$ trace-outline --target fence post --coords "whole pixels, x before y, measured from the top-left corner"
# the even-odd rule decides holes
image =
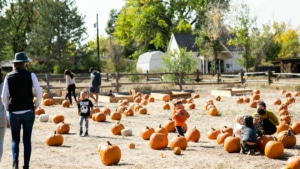
[[[244,77],[243,79],[244,73],[242,68],[240,71],[241,81],[242,85],[244,82]]]
[[[268,70],[268,83],[269,85],[274,81],[271,79],[272,75],[272,71]]]
[[[109,81],[109,75],[110,74],[106,73],[106,81]]]
[[[182,77],[182,73],[183,72],[179,71],[179,87],[181,92],[182,90],[182,85],[183,81]]]
[[[220,74],[221,73],[217,72],[217,83],[220,83]]]
[[[47,89],[47,93],[50,94],[50,77],[49,73],[46,73],[46,81]]]
[[[149,71],[147,69],[146,74],[146,81],[149,81]]]
[[[200,80],[199,76],[200,72],[198,68],[196,72],[196,77],[195,81],[198,82],[200,82]]]
[[[118,93],[119,89],[119,72],[114,73],[116,74],[116,90]]]

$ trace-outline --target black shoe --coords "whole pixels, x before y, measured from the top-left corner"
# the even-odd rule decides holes
[[[240,154],[245,154],[246,153],[244,149],[241,147],[240,152]]]
[[[254,149],[250,149],[247,154],[248,155],[255,155],[255,153]]]
[[[88,132],[86,131],[84,135],[84,136],[88,136]]]
[[[15,169],[18,169],[18,160],[14,160],[16,161],[13,161],[13,167],[11,168]]]
[[[79,135],[81,136],[83,132],[81,129]]]
[[[29,169],[29,166],[23,166],[23,169]]]

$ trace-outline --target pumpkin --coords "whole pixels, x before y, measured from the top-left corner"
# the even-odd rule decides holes
[[[94,109],[93,107],[93,113],[97,113],[101,112],[101,109],[99,107],[95,107]]]
[[[216,96],[215,99],[217,101],[221,101],[221,96]]]
[[[170,110],[170,105],[168,103],[164,103],[164,105],[162,107],[163,110]]]
[[[121,130],[121,134],[123,137],[128,136],[132,136],[132,129],[130,128],[125,128]]]
[[[147,108],[143,108],[139,109],[139,112],[137,113],[142,114],[147,114]]]
[[[283,144],[284,148],[291,148],[295,146],[296,144],[296,138],[291,129],[287,129],[289,130],[281,131],[281,132],[277,134],[277,140]]]
[[[121,151],[119,147],[119,146],[112,144],[108,141],[106,146],[100,146],[99,151],[100,158],[102,163],[103,164],[107,166],[110,165],[114,165],[118,164],[121,158]]]
[[[183,136],[177,135],[177,136],[173,138],[170,142],[170,148],[173,149],[176,147],[180,147],[182,149],[180,150],[185,150],[188,145],[188,143],[185,137]]]
[[[188,101],[184,98],[181,99],[182,104],[186,104],[187,102]]]
[[[63,122],[59,124],[58,124],[56,128],[56,133],[61,134],[68,134],[70,130],[70,125]]]
[[[283,122],[280,122],[278,126],[276,126],[277,130],[276,131],[277,134],[281,132],[282,131],[287,130],[291,127],[289,125]]]
[[[286,115],[290,114],[289,113],[288,110],[284,109],[283,109],[279,111],[279,116]]]
[[[162,101],[167,102],[171,100],[169,99],[171,99],[169,94],[163,94],[162,99]]]
[[[100,112],[98,113],[94,113],[92,117],[94,117],[92,119],[97,122],[105,122],[106,120],[106,114],[102,113],[104,112]]]
[[[47,93],[43,93],[42,98],[45,99],[50,98],[49,94]]]
[[[263,153],[265,149],[265,147],[267,143],[268,142],[275,139],[274,138],[272,135],[264,135],[259,137],[258,136],[258,141],[257,148],[259,151]]]
[[[119,120],[117,121],[121,120],[122,116],[122,114],[121,113],[116,111],[117,112],[113,112],[110,116],[111,120]]]
[[[52,103],[51,99],[43,99],[43,104],[44,106],[48,106],[52,105]]]
[[[253,101],[249,103],[249,106],[252,108],[257,108],[257,101]]]
[[[69,100],[63,100],[62,103],[62,107],[67,107],[67,109],[70,105],[70,104]]]
[[[123,105],[126,106],[129,104],[129,100],[127,99],[123,99],[122,102]]]
[[[241,98],[236,99],[236,103],[240,104],[244,102],[244,99],[240,97]]]
[[[299,134],[300,132],[300,122],[294,122],[291,127],[294,134]]]
[[[225,138],[224,143],[224,150],[228,152],[228,153],[239,152],[241,147],[240,144],[240,138],[238,137],[229,136]]]
[[[201,134],[199,130],[195,127],[193,128],[188,129],[185,136],[187,141],[190,142],[198,142],[200,138]]]
[[[176,155],[180,155],[181,153],[181,148],[179,147],[174,147],[173,149],[173,153]]]
[[[260,98],[260,94],[254,94],[252,97],[253,102],[255,100],[259,100]]]
[[[127,116],[134,116],[134,111],[132,109],[128,109],[124,111],[124,115]]]
[[[155,133],[161,133],[166,135],[167,136],[168,136],[168,132],[166,128],[162,127],[161,124],[160,124],[158,128],[155,129]]]
[[[281,100],[278,98],[276,98],[273,103],[275,105],[281,105]]]
[[[65,121],[64,120],[64,116],[60,114],[57,114],[53,116],[52,121],[57,124],[58,123]]]
[[[267,145],[266,143],[264,154],[269,158],[276,159],[281,158],[284,152],[284,147],[282,143],[274,140],[272,140],[268,142],[267,141]]]
[[[144,98],[141,102],[142,105],[147,105],[148,103],[149,102],[145,99]]]
[[[138,104],[134,106],[134,112],[138,112],[140,108],[143,108],[143,106]]]
[[[278,108],[278,112],[280,112],[280,110],[284,110],[282,109],[288,110],[287,105],[285,104],[281,104]]]
[[[38,115],[45,114],[45,110],[43,108],[39,107],[38,106],[35,110],[35,114]]]
[[[134,143],[130,143],[128,147],[130,148],[128,149],[135,149],[135,144]]]
[[[56,130],[54,133],[55,134],[51,134],[47,136],[46,141],[45,141],[48,146],[60,146],[62,145],[64,140],[62,135],[60,134],[56,134]]]
[[[282,89],[281,94],[285,94],[286,92],[286,90]]]
[[[290,115],[287,114],[285,115],[280,116],[280,121],[282,121],[287,124],[290,124],[291,123],[291,119]]]
[[[49,120],[49,115],[47,114],[43,114],[39,115],[39,118],[40,122],[48,122]]]
[[[104,113],[106,115],[110,115],[111,111],[108,107],[105,107],[99,110]]]
[[[148,102],[154,102],[155,100],[156,99],[152,96],[151,97],[150,96],[148,100],[150,101]]]
[[[195,93],[197,94],[194,94],[193,98],[195,99],[196,98],[200,98],[200,94],[199,93]]]
[[[166,123],[165,123],[163,127],[167,129],[168,132],[175,132],[176,131],[175,126],[175,121],[170,118],[169,119]]]
[[[218,111],[217,108],[213,107],[209,109],[208,112],[210,116],[217,116],[218,115]]]
[[[258,89],[254,90],[253,89],[253,94],[260,94],[260,90],[256,90]]]
[[[290,169],[300,169],[300,158],[297,154],[297,156],[293,156],[289,157],[287,161],[286,162],[285,168]]]
[[[189,103],[188,106],[189,109],[195,109],[196,106],[195,103]]]
[[[168,144],[168,139],[166,135],[161,133],[153,133],[150,137],[149,141],[149,145],[151,149],[158,150],[167,148]]]
[[[285,93],[285,97],[291,97],[291,93],[290,92],[286,92],[288,93]]]
[[[187,103],[194,103],[194,99],[192,98],[188,98],[186,99]]]
[[[135,98],[134,101],[134,102],[139,103],[141,102],[142,98],[139,96]]]
[[[151,135],[154,133],[155,133],[155,132],[154,128],[152,128],[147,126],[142,130],[141,135],[142,139],[147,140],[149,140]]]
[[[244,97],[243,100],[244,103],[249,103],[250,102],[250,98],[248,97]]]
[[[125,129],[124,125],[122,123],[118,122],[117,123],[112,125],[111,127],[111,131],[113,135],[121,135],[122,128],[123,129]]]
[[[229,134],[231,133],[225,132],[221,130],[221,133],[218,135],[216,140],[218,145],[223,144],[226,138],[232,135]]]
[[[224,127],[223,131],[226,132],[227,132],[231,135],[233,135],[233,128],[231,127],[224,126]]]
[[[217,129],[219,130],[217,130],[213,128],[211,128],[211,130],[207,132],[207,138],[210,139],[217,139],[217,137],[221,132],[221,130]]]
[[[149,99],[149,94],[144,94],[143,98],[146,100]]]

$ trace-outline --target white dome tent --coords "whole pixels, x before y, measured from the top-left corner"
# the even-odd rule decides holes
[[[148,71],[155,70],[159,69],[159,68],[163,67],[162,55],[164,54],[163,52],[159,51],[150,51],[145,53],[144,53],[140,55],[137,62],[136,67],[137,70],[142,72],[144,73]]]

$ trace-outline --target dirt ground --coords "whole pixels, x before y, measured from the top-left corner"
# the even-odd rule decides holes
[[[288,158],[299,153],[299,136],[297,135],[297,143],[295,147],[291,149],[285,149],[282,158],[278,159],[270,159],[263,155],[257,152],[255,156],[250,156],[237,153],[227,153],[222,146],[217,144],[216,140],[211,140],[207,139],[207,133],[211,127],[222,130],[224,126],[233,127],[235,120],[235,116],[238,114],[250,115],[256,110],[249,107],[249,104],[238,104],[234,101],[241,96],[236,96],[228,97],[222,96],[220,101],[214,101],[219,112],[219,116],[210,116],[204,108],[205,102],[209,99],[215,99],[211,94],[211,90],[227,86],[190,86],[189,89],[194,89],[196,93],[200,93],[200,98],[194,100],[196,108],[191,110],[187,109],[191,116],[187,122],[188,127],[196,127],[201,133],[201,137],[199,142],[189,142],[186,150],[180,155],[175,155],[169,147],[163,150],[152,150],[149,146],[149,142],[144,140],[140,137],[140,133],[145,126],[156,128],[161,124],[165,124],[171,116],[171,110],[162,110],[163,101],[158,100],[145,106],[148,111],[148,115],[142,115],[137,113],[133,116],[129,117],[122,116],[121,123],[133,130],[133,136],[124,137],[117,135],[113,135],[110,130],[111,126],[116,123],[108,115],[105,122],[95,122],[90,119],[89,128],[89,136],[85,137],[79,137],[78,132],[79,125],[78,120],[77,109],[75,104],[68,108],[64,108],[60,105],[46,106],[41,106],[50,117],[50,122],[40,122],[37,115],[34,126],[32,140],[32,144],[33,148],[31,157],[30,168],[37,169],[51,168],[52,169],[80,169],[84,168],[95,169],[105,168],[132,169],[168,168],[177,169],[198,169],[202,168],[219,169],[252,169],[256,168],[263,169],[276,169],[283,168]],[[65,123],[69,123],[71,128],[69,134],[63,135],[64,139],[63,145],[59,147],[50,147],[45,144],[45,140],[48,135],[54,132],[57,124],[53,123],[51,119],[56,114],[63,114],[65,117]],[[287,100],[281,93],[282,88],[286,88],[294,93],[293,87],[280,86],[270,87],[262,85],[247,86],[248,88],[261,90],[261,99],[267,103],[267,109],[272,111],[278,114],[277,106],[272,104],[275,98],[279,98],[283,101]],[[122,156],[118,165],[112,166],[105,166],[101,163],[97,147],[99,145],[105,145],[107,141],[119,146],[122,152]],[[4,169],[11,168],[12,164],[10,128],[6,130],[4,151],[0,167]],[[296,102],[289,107],[289,111],[292,117],[292,122],[300,121],[299,111],[300,109],[299,99],[296,97]],[[117,103],[106,103],[100,102],[101,106],[110,108],[113,112],[117,107]],[[21,142],[19,162],[23,167],[23,146]],[[177,133],[169,133],[168,138],[170,143],[172,138],[176,137]],[[128,145],[133,142],[137,147],[129,150]]]

